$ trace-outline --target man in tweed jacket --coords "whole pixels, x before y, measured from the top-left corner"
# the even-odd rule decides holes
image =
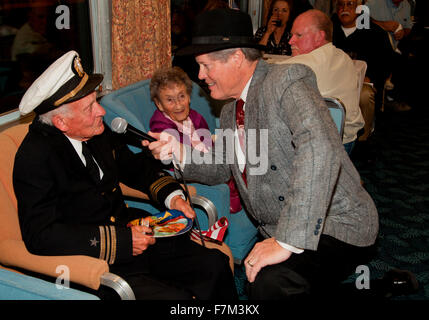
[[[318,90],[315,75],[311,69],[301,64],[283,65],[269,65],[260,59],[261,55],[258,47],[251,39],[251,23],[248,15],[238,11],[225,9],[203,13],[196,20],[192,45],[181,50],[177,54],[194,54],[200,67],[199,78],[207,82],[212,97],[221,100],[231,98],[244,100],[245,117],[244,124],[247,140],[244,150],[236,142],[232,162],[227,143],[227,135],[219,135],[211,154],[212,160],[198,165],[190,159],[194,152],[178,152],[177,143],[166,143],[158,133],[152,135],[162,140],[151,143],[149,147],[156,158],[173,151],[185,161],[184,174],[186,178],[209,184],[215,184],[227,181],[232,173],[236,181],[247,212],[255,219],[265,240],[256,244],[245,260],[246,274],[250,283],[249,299],[280,299],[315,293],[327,292],[356,270],[357,265],[363,264],[378,234],[378,217],[376,208],[371,198],[361,185],[359,175],[342,146],[341,139]],[[236,112],[235,101],[224,106],[220,120],[222,129],[236,130]],[[267,159],[266,163],[254,163],[257,157]],[[257,134],[255,140],[248,134],[252,131]]]

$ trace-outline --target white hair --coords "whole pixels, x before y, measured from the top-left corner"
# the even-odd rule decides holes
[[[43,114],[39,115],[39,120],[43,123],[48,125],[53,126],[52,119],[53,117],[57,115],[61,115],[66,117],[70,117],[72,111],[71,110],[68,103],[63,105],[53,110],[47,112]]]

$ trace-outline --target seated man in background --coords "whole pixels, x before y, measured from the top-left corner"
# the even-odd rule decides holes
[[[390,73],[389,69],[393,53],[386,33],[378,26],[371,21],[369,29],[356,27],[356,20],[359,15],[356,11],[357,6],[362,4],[362,0],[336,0],[336,15],[333,16],[333,45],[347,53],[353,59],[366,61],[367,68],[364,82],[360,96],[360,100],[359,104],[365,121],[364,132],[359,138],[359,141],[366,141],[374,128],[374,121],[376,104],[380,108],[384,84]]]
[[[26,90],[39,75],[54,61],[61,56],[64,52],[48,39],[48,28],[49,24],[48,20],[50,7],[41,6],[32,7],[28,15],[28,20],[18,31],[14,39],[11,50],[11,59],[18,62],[22,74],[19,83],[20,87]]]
[[[313,9],[303,13],[296,18],[293,24],[290,42],[292,49],[292,58],[286,60],[282,63],[292,64],[300,63],[308,66],[315,72],[318,88],[322,96],[327,97],[334,97],[340,99],[345,106],[346,116],[344,129],[343,142],[346,151],[350,155],[356,141],[358,131],[363,127],[365,122],[359,107],[358,77],[356,69],[352,60],[345,52],[335,47],[332,43],[333,26],[331,21],[327,15],[320,11]]]
[[[397,49],[400,41],[408,36],[411,32],[412,25],[410,4],[406,1],[402,0],[366,0],[365,5],[369,7],[372,21],[378,25],[390,34],[393,50]]]
[[[47,39],[47,34],[49,7],[32,7],[29,13],[27,22],[18,30],[11,49],[11,57],[13,61],[16,61],[18,56],[22,54],[26,54],[37,55],[46,59],[56,57],[61,53],[56,47],[56,46]]]
[[[34,111],[36,116],[16,155],[13,176],[13,182],[18,204],[18,214],[24,242],[30,252],[42,255],[86,255],[105,260],[109,263],[111,272],[123,277],[131,286],[137,299],[209,299],[222,298],[231,299],[236,297],[233,277],[228,262],[228,257],[217,250],[210,250],[190,240],[189,234],[157,240],[150,235],[151,229],[144,226],[126,227],[129,221],[149,214],[142,210],[127,208],[119,184],[121,182],[150,195],[151,200],[170,209],[182,211],[188,218],[193,218],[196,214],[185,200],[180,184],[166,172],[160,170],[160,163],[144,152],[135,154],[103,123],[104,110],[97,102],[95,89],[104,77],[99,74],[85,74],[76,51],[70,51],[54,62],[28,89],[20,103],[20,110],[23,115]],[[95,293],[104,298],[111,298],[110,293],[105,287]]]
[[[391,75],[391,83],[393,83],[393,89],[389,94],[386,106],[396,111],[408,111],[412,108],[408,104],[413,88],[414,75],[409,71],[416,67],[411,64],[408,55],[410,50],[408,41],[413,25],[411,17],[411,8],[408,1],[400,0],[366,0],[365,5],[369,7],[371,20],[385,30],[389,36],[390,41],[394,52],[394,57],[391,61],[390,67]]]
[[[150,88],[151,99],[158,108],[154,113],[150,120],[150,130],[153,132],[162,132],[168,129],[173,129],[178,135],[179,141],[206,153],[212,147],[212,142],[208,125],[203,116],[196,111],[190,108],[190,102],[192,90],[192,82],[186,73],[178,67],[173,67],[159,70],[155,73],[151,79]],[[227,183],[230,190],[230,212],[235,213],[240,211],[242,207],[233,176]]]

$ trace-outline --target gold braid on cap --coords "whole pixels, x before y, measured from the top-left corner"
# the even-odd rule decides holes
[[[73,97],[83,88],[86,83],[88,79],[88,76],[83,69],[83,68],[81,64],[80,59],[77,55],[74,59],[73,65],[74,69],[80,78],[82,78],[80,82],[77,87],[76,87],[71,91],[63,97],[59,99],[54,102],[54,106],[56,107],[60,105],[65,101]]]

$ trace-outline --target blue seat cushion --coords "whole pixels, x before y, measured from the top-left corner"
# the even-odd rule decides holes
[[[65,287],[48,282],[34,277],[21,274],[0,268],[0,300],[99,300],[98,297],[88,293],[74,289]]]

